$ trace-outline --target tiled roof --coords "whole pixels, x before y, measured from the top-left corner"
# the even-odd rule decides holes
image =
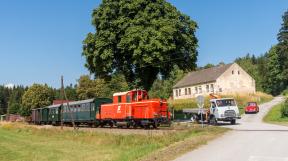
[[[211,82],[216,81],[216,79],[226,71],[232,64],[231,62],[231,64],[221,65],[206,69],[203,69],[201,70],[188,73],[185,77],[178,82],[177,83],[173,88],[177,88],[189,86],[194,85]]]

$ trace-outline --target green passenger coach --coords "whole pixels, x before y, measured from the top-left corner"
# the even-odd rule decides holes
[[[68,108],[68,104],[67,103],[63,104],[62,117],[63,117],[62,120],[64,124],[71,124],[73,119],[76,125],[84,124],[93,125],[97,126],[99,123],[96,119],[96,114],[99,113],[100,108],[101,104],[112,103],[112,100],[108,98],[94,98],[96,99],[91,99],[80,101],[70,102],[69,105],[70,108]]]

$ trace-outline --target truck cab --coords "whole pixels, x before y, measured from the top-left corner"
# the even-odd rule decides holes
[[[209,119],[211,124],[217,124],[217,121],[231,122],[231,124],[236,124],[236,119],[241,119],[238,107],[235,100],[232,98],[220,98],[218,99],[211,99],[210,102],[210,117]]]

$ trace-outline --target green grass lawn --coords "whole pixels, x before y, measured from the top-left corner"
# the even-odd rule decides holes
[[[192,127],[175,132],[169,132],[159,135],[151,135],[129,134],[130,135],[111,134],[96,132],[73,131],[67,130],[62,131],[54,128],[48,129],[39,129],[29,126],[21,124],[0,124],[0,161],[7,161],[70,161],[125,161],[140,160],[154,153],[159,156],[156,152],[161,149],[169,147],[173,144],[188,140],[195,145],[190,148],[182,150],[183,153],[207,142],[225,132],[227,129],[216,127],[207,127],[203,129],[199,127]],[[179,155],[172,151],[170,155],[172,154],[172,158]]]
[[[275,106],[268,112],[268,113],[264,118],[263,120],[266,122],[271,123],[279,124],[284,125],[288,125],[288,117],[282,118],[281,115],[281,108],[283,104],[279,104]]]

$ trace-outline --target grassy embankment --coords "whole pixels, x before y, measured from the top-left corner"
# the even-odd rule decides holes
[[[284,105],[284,103],[280,103],[282,104],[279,104],[273,107],[272,108],[263,119],[263,121],[270,123],[284,125],[288,126],[288,117],[283,117],[282,115],[282,111],[281,111]]]
[[[220,97],[225,98],[234,98],[236,101],[241,113],[243,114],[244,112],[244,108],[248,101],[254,101],[258,103],[259,104],[267,102],[272,100],[273,98],[273,96],[260,92],[256,92],[255,94],[245,95],[238,94],[236,95],[223,95]],[[169,104],[171,108],[172,107],[176,110],[180,110],[186,108],[198,108],[197,106],[196,99],[182,99],[180,100],[169,100]],[[210,104],[209,103],[210,98],[207,96],[205,99],[205,103],[204,107],[207,108],[209,108]]]
[[[0,161],[10,161],[14,160],[23,161],[55,161],[59,160],[64,161],[76,161],[80,160],[87,161],[109,161],[128,161],[145,159],[143,160],[169,160],[201,145],[212,139],[217,137],[224,133],[227,129],[216,127],[207,127],[203,129],[196,125],[189,125],[179,130],[170,130],[160,135],[153,135],[153,131],[147,130],[147,135],[133,134],[127,134],[123,135],[91,131],[80,131],[62,130],[54,128],[41,129],[17,123],[0,123]]]

